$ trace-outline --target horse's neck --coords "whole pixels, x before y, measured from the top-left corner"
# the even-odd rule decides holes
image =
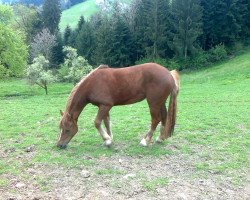
[[[86,105],[87,103],[86,96],[84,90],[82,91],[76,91],[67,109],[68,113],[73,117],[73,119],[77,120],[83,109]]]

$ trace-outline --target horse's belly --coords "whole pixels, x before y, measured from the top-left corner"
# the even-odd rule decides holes
[[[120,95],[118,99],[117,97],[114,102],[114,105],[123,105],[132,104],[138,102],[139,102],[145,99],[145,94],[141,93],[138,93],[134,95]]]

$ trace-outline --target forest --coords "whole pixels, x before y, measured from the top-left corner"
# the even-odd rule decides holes
[[[47,75],[39,82],[47,82],[54,78],[47,78],[57,75],[57,80],[62,81],[70,80],[70,73],[83,75],[88,72],[89,67],[94,68],[101,64],[106,64],[112,67],[124,67],[147,62],[156,62],[170,69],[191,70],[207,67],[216,62],[226,59],[243,50],[250,42],[250,4],[248,0],[171,0],[133,0],[127,7],[116,1],[112,2],[108,1],[101,6],[100,11],[87,20],[83,16],[79,18],[77,27],[73,29],[68,25],[65,30],[59,30],[59,24],[62,10],[60,0],[45,0],[40,8],[29,4],[0,5],[1,26],[0,33],[1,37],[0,46],[0,77],[19,77],[29,74],[31,82],[38,82],[34,78],[34,74],[39,74],[39,65],[40,72],[45,71]],[[39,56],[43,56],[45,60],[38,60]],[[83,69],[83,65],[87,65],[87,70]],[[76,65],[76,69],[72,68]]]

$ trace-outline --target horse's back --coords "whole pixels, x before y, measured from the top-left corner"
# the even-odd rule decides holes
[[[144,63],[146,64],[137,65],[125,68],[110,68],[106,67],[98,69],[89,77],[91,84],[90,99],[95,102],[96,101],[100,101],[104,103],[108,104],[108,102],[113,105],[121,105],[133,103],[140,101],[146,98],[155,96],[155,98],[166,98],[170,92],[173,86],[174,82],[172,77],[169,71],[165,68],[155,63]]]

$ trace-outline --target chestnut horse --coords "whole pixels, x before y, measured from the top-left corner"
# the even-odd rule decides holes
[[[86,77],[81,80],[73,89],[68,99],[65,112],[61,112],[62,118],[59,127],[61,131],[57,146],[64,149],[75,134],[76,134],[78,130],[77,122],[80,114],[85,106],[89,103],[98,106],[99,110],[95,120],[95,126],[99,132],[104,142],[104,145],[109,146],[112,144],[112,134],[110,126],[110,120],[109,111],[114,106],[132,104],[146,99],[150,109],[151,119],[151,127],[149,131],[140,143],[143,146],[147,146],[151,141],[154,132],[159,122],[161,121],[161,128],[160,135],[157,139],[157,143],[171,136],[175,126],[177,102],[177,97],[180,85],[179,79],[179,75],[176,70],[170,71],[165,68],[155,63],[148,63],[130,67],[117,69],[102,65],[95,69]],[[170,98],[168,112],[165,105],[168,95]],[[103,120],[107,130],[103,129],[101,125]]]

